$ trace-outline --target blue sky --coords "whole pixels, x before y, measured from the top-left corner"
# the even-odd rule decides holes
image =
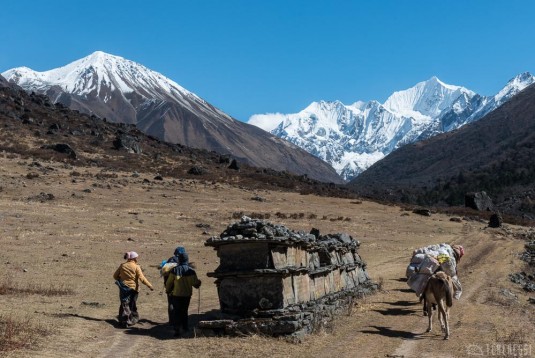
[[[408,88],[435,75],[446,83],[464,86],[483,95],[493,95],[510,79],[520,72],[535,72],[535,1],[491,1],[473,0],[441,1],[437,0],[405,1],[236,0],[112,1],[45,1],[5,0],[1,6],[2,18],[0,72],[14,67],[25,66],[40,71],[56,68],[100,50],[135,61],[163,74],[238,119],[245,121],[253,114],[273,112],[295,113],[317,100],[340,100],[347,104],[360,100],[384,100],[394,91]]]

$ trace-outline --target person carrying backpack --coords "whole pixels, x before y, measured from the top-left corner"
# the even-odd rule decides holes
[[[116,281],[114,282],[119,286],[120,294],[120,304],[118,317],[120,324],[124,327],[131,326],[139,321],[139,315],[137,309],[137,301],[139,290],[139,282],[143,283],[152,291],[154,290],[152,285],[145,277],[137,261],[139,256],[135,251],[125,253],[124,257],[127,261],[121,264],[115,272],[113,277]]]
[[[184,247],[178,246],[175,250],[173,256],[166,260],[163,260],[159,266],[160,270],[160,274],[164,281],[164,289],[168,278],[173,268],[177,266],[178,262],[178,256],[186,252]],[[174,317],[173,312],[173,306],[171,300],[171,295],[167,293],[168,312],[168,316],[169,324],[174,326],[173,317]]]
[[[188,318],[188,311],[193,289],[193,287],[199,289],[202,283],[198,278],[195,271],[189,264],[189,259],[188,255],[182,247],[177,256],[178,261],[177,266],[173,268],[166,281],[166,293],[169,295],[171,304],[171,321],[174,327],[176,337],[179,337],[182,333],[186,334],[189,333]]]

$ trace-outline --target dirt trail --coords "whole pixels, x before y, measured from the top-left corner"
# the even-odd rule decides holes
[[[128,335],[124,332],[119,331],[114,334],[112,345],[99,357],[105,358],[126,357],[135,356],[134,352],[136,352],[138,343],[138,339],[136,337],[132,337]]]
[[[460,277],[463,287],[463,294],[460,300],[454,300],[454,304],[450,312],[451,339],[445,342],[439,327],[435,321],[434,332],[426,333],[428,319],[422,315],[422,306],[403,280],[403,276],[406,263],[381,272],[386,291],[367,299],[369,307],[354,317],[361,329],[356,331],[354,326],[344,326],[343,330],[335,333],[337,342],[349,342],[346,344],[328,345],[320,352],[319,356],[355,357],[356,352],[362,352],[365,346],[365,357],[463,357],[467,355],[467,349],[472,345],[484,346],[496,340],[495,322],[489,321],[489,316],[496,316],[496,307],[504,306],[508,311],[518,313],[522,309],[514,307],[514,302],[503,301],[499,288],[489,293],[489,286],[504,287],[510,286],[506,278],[517,263],[511,253],[518,252],[521,248],[521,242],[506,238],[500,231],[494,232],[480,228],[475,230],[467,225],[453,242],[464,244],[467,252],[459,267]],[[523,327],[515,327],[515,322],[510,322],[509,327],[502,332],[503,337]],[[382,262],[392,261],[391,256],[383,256]],[[485,329],[472,331],[473,324]],[[508,265],[500,264],[508,258]],[[526,325],[530,319],[525,319]]]

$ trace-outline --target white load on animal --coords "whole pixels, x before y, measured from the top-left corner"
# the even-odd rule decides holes
[[[457,275],[456,261],[453,248],[449,244],[443,243],[441,244],[431,245],[414,250],[411,260],[406,270],[407,283],[415,292],[417,296],[421,295],[431,275],[438,271],[443,271],[452,278],[455,292],[454,297],[458,300],[462,293],[462,287]]]

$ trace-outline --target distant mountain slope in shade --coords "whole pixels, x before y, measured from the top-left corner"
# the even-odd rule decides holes
[[[454,131],[438,135],[430,139],[402,147],[375,164],[348,184],[361,194],[375,198],[421,204],[440,204],[463,205],[465,192],[485,190],[495,200],[496,206],[505,212],[535,217],[535,85],[532,85],[481,119]]]
[[[350,179],[360,174],[374,163],[401,146],[445,132],[450,131],[477,120],[498,107],[526,87],[535,82],[535,77],[528,73],[523,73],[510,80],[497,95],[487,97],[481,96],[463,87],[446,84],[435,77],[417,84],[411,88],[393,93],[383,104],[376,101],[363,102],[359,101],[351,105],[345,105],[338,101],[331,102],[325,101],[314,102],[302,111],[294,114],[273,114],[255,115],[250,118],[249,122],[293,143],[330,163],[344,179]]]
[[[16,68],[6,71],[2,74],[9,81],[17,84],[26,90],[48,95],[52,100],[84,113],[93,114],[113,122],[134,124],[144,132],[170,143],[178,143],[191,147],[213,150],[223,154],[229,153],[242,161],[254,166],[289,171],[300,175],[305,174],[312,178],[328,182],[342,183],[341,179],[330,165],[296,146],[285,141],[258,128],[236,120],[166,77],[139,64],[120,57],[97,51],[89,56],[73,62],[63,67],[43,72],[37,72],[25,67]]]

